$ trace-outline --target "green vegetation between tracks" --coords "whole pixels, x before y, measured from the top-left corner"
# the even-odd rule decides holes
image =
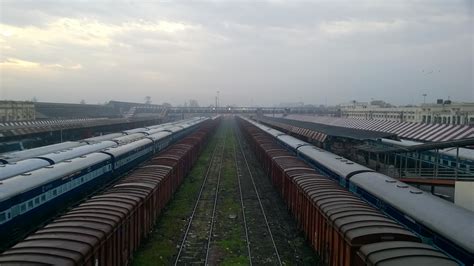
[[[248,265],[249,261],[241,208],[236,165],[234,154],[234,143],[238,147],[236,136],[232,132],[230,120],[224,120],[199,157],[197,162],[183,182],[170,203],[159,217],[154,230],[136,253],[132,265],[172,265],[175,259],[201,186],[210,162],[214,149],[219,142],[226,136],[225,146],[222,164],[219,196],[216,209],[214,228],[210,245],[209,260],[210,264],[227,265]],[[251,167],[257,176],[265,178],[259,181],[264,205],[269,219],[273,221],[272,230],[276,238],[283,264],[288,265],[318,265],[317,261],[310,247],[306,244],[304,239],[298,231],[294,222],[287,212],[284,203],[270,184],[264,173],[252,154],[248,154]]]
[[[182,236],[189,220],[187,220],[191,213],[201,185],[207,170],[208,165],[211,159],[214,148],[217,143],[224,135],[224,130],[221,126],[214,135],[210,138],[209,142],[199,157],[198,160],[175,194],[171,202],[164,210],[157,222],[155,229],[141,247],[136,253],[131,265],[168,265],[172,264],[177,253]]]
[[[227,135],[223,159],[223,166],[221,176],[219,196],[217,206],[217,210],[213,241],[211,248],[213,253],[221,255],[216,260],[210,262],[215,262],[221,265],[247,265],[249,264],[245,234],[245,229],[243,228],[242,215],[242,211],[240,201],[238,182],[233,148],[236,140],[229,126],[230,122],[226,122],[227,126],[226,136]]]

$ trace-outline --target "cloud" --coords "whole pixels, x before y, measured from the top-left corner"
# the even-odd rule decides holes
[[[23,60],[18,59],[14,58],[7,58],[5,61],[1,62],[0,63],[0,68],[10,68],[27,69],[36,68],[40,66],[40,64],[39,63]]]
[[[222,103],[271,105],[275,103],[304,100],[309,103],[336,103],[353,99],[362,100],[379,97],[398,103],[412,103],[422,89],[434,98],[451,96],[451,99],[473,99],[472,62],[472,6],[461,0],[397,1],[267,1],[154,2],[140,1],[89,2],[79,1],[0,1],[2,12],[0,19],[0,90],[4,91],[1,98],[30,99],[33,90],[40,99],[55,101],[77,102],[81,99],[92,102],[114,99],[141,101],[148,94],[157,102],[167,101],[176,104],[192,97],[197,99],[202,105],[211,104],[216,90],[220,90]],[[420,75],[422,69],[436,69],[441,70],[429,77]]]
[[[8,58],[0,63],[0,71],[23,71],[28,70],[26,71],[37,70],[78,70],[82,69],[82,64],[67,65],[57,64],[59,63],[51,64],[43,64],[36,62],[29,61],[16,58]]]
[[[0,31],[3,37],[3,41],[8,43],[23,42],[37,44],[50,44],[57,45],[70,44],[84,46],[109,46],[114,42],[113,37],[120,34],[126,34],[134,32],[162,32],[171,34],[197,27],[177,22],[161,21],[156,22],[140,20],[116,24],[112,24],[104,23],[94,19],[86,19],[60,18],[49,23],[43,27],[30,26],[24,27],[12,26],[4,24],[0,24]]]
[[[371,33],[375,34],[383,32],[388,32],[402,29],[405,23],[401,20],[389,21],[370,21],[348,20],[342,20],[340,21],[326,21],[321,23],[319,27],[322,32],[327,34],[334,35],[347,35],[365,33]]]

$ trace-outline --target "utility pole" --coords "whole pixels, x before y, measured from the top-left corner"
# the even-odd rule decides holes
[[[422,94],[422,95],[424,99],[424,102],[422,103],[426,104],[426,98],[427,94],[426,93]]]

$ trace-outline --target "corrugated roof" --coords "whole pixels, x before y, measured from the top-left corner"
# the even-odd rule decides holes
[[[44,120],[21,122],[5,122],[0,125],[0,137],[7,137],[24,135],[59,130],[65,130],[70,129],[109,125],[133,122],[138,121],[146,121],[151,118],[137,118],[132,121],[128,119],[124,118],[84,118],[82,119],[76,119],[54,120]]]
[[[322,124],[341,127],[385,132],[398,135],[401,138],[411,139],[425,142],[448,141],[474,137],[474,127],[470,125],[435,124],[418,123],[410,122],[403,122],[379,120],[372,120],[349,118],[326,117],[320,116],[296,115],[289,115],[285,118],[296,120]]]
[[[322,142],[327,136],[348,138],[353,139],[363,140],[368,139],[391,138],[396,138],[396,134],[378,131],[373,131],[360,129],[356,128],[352,128],[337,126],[320,123],[309,122],[282,118],[277,118],[265,117],[264,122],[268,122],[283,127],[286,125],[286,127],[290,126],[298,128],[297,130],[289,130],[294,133],[316,139]]]

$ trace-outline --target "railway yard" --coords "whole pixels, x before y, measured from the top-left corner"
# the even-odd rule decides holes
[[[473,38],[474,1],[444,1],[180,1],[0,1],[0,192],[0,266],[247,266],[474,266],[474,119]]]
[[[2,240],[1,265],[35,264],[58,265],[457,265],[470,265],[474,262],[472,237],[474,213],[406,184],[278,130],[242,116],[226,115],[193,118],[74,141],[5,154],[0,157],[0,233]]]
[[[158,222],[156,229],[138,252],[133,265],[154,265],[157,261],[163,264],[189,264],[232,265],[236,264],[245,265],[315,265],[319,262],[317,256],[306,243],[302,234],[298,232],[296,225],[286,210],[284,203],[272,187],[245,141],[241,136],[234,120],[226,119],[201,155],[197,163],[178,191],[169,207],[164,211],[163,216]]]

